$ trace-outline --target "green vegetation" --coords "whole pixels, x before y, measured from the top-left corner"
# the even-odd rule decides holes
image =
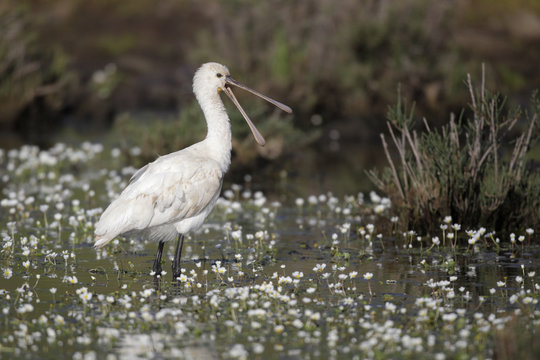
[[[46,6],[36,1],[26,2],[24,6],[14,1],[2,3],[3,14],[17,14],[17,21],[10,21],[12,15],[7,16],[0,47],[13,50],[22,44],[28,49],[22,63],[32,57],[39,65],[39,78],[28,81],[21,78],[1,82],[2,88],[16,95],[4,99],[2,107],[9,125],[35,119],[20,131],[31,131],[40,124],[31,113],[7,110],[25,108],[19,101],[35,103],[34,95],[42,84],[64,84],[64,78],[81,79],[70,83],[71,91],[60,91],[64,87],[57,85],[50,119],[59,124],[66,113],[75,122],[100,126],[111,121],[115,114],[137,110],[165,111],[172,112],[189,107],[193,99],[190,88],[193,71],[203,62],[212,60],[226,63],[237,78],[260,90],[284,101],[295,110],[294,127],[303,131],[313,128],[312,115],[320,116],[324,129],[348,126],[347,134],[366,134],[365,139],[382,130],[385,108],[393,102],[395,85],[402,82],[404,96],[415,101],[420,112],[431,118],[440,119],[442,115],[460,108],[467,98],[467,92],[461,84],[467,72],[476,72],[483,61],[492,76],[490,85],[509,95],[509,101],[523,103],[523,97],[540,81],[537,65],[540,61],[535,42],[539,36],[540,10],[536,1],[526,0],[511,1],[435,2],[427,0],[339,2],[320,0],[307,3],[276,0],[257,3],[241,0],[223,2],[211,0],[203,5],[192,1],[162,2],[139,0],[118,4],[107,1],[78,2],[60,0]],[[115,64],[117,71],[105,90],[95,86],[94,74],[102,71],[106,64]],[[6,34],[19,34],[10,40]],[[51,133],[42,132],[44,138]]]
[[[0,28],[4,29],[0,32],[0,126],[22,116],[26,116],[26,122],[18,126],[27,125],[29,132],[38,131],[47,127],[48,123],[47,113],[56,113],[63,107],[71,89],[77,85],[77,76],[68,69],[68,57],[63,50],[57,46],[44,48],[40,43],[35,29],[28,29],[29,6],[20,3],[14,4],[8,1],[0,4]],[[29,118],[34,118],[38,112],[42,117],[41,121],[27,123]]]
[[[438,227],[443,217],[448,215],[468,228],[483,225],[498,231],[540,225],[540,178],[538,170],[531,168],[527,154],[532,144],[536,144],[540,136],[538,124],[540,112],[540,103],[536,92],[531,99],[531,108],[525,112],[518,108],[507,109],[505,98],[487,91],[483,77],[481,87],[475,90],[469,76],[468,87],[471,98],[471,115],[457,121],[452,114],[449,122],[439,130],[432,129],[424,118],[425,132],[417,134],[413,112],[407,110],[407,104],[399,96],[397,105],[388,111],[388,130],[397,154],[397,159],[393,159],[385,135],[380,136],[389,165],[380,176],[375,170],[369,172],[371,178],[378,187],[391,198],[398,214],[408,222],[407,227],[417,229],[432,230]],[[505,144],[514,144],[510,150]]]

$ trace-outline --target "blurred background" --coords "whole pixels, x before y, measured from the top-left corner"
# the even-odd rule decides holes
[[[450,112],[459,114],[469,101],[465,75],[470,72],[474,83],[481,82],[481,66],[485,63],[487,87],[508,97],[508,103],[527,107],[532,91],[540,87],[540,0],[462,0],[448,1],[406,0],[372,0],[254,1],[132,0],[128,1],[92,0],[19,1],[3,0],[0,4],[0,148],[8,149],[31,143],[46,148],[57,142],[99,141],[129,156],[137,146],[136,166],[204,138],[206,123],[191,91],[193,73],[203,62],[216,61],[228,66],[234,78],[292,107],[295,113],[289,117],[256,98],[236,92],[240,100],[269,143],[263,148],[257,147],[239,113],[230,106],[234,138],[232,168],[227,180],[240,183],[248,172],[264,188],[289,187],[301,194],[333,191],[336,195],[373,189],[364,171],[385,164],[379,134],[386,129],[385,113],[397,100],[398,86],[403,96],[416,104],[415,114],[435,127],[448,121]]]

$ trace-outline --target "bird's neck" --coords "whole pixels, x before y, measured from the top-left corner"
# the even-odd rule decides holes
[[[207,124],[208,130],[206,138],[204,141],[208,149],[208,155],[219,163],[224,173],[228,170],[231,159],[232,139],[230,122],[223,103],[217,92],[210,92],[201,97],[201,94],[195,94],[203,111]]]

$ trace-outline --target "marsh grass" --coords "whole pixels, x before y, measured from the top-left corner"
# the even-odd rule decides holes
[[[438,129],[432,129],[427,121],[423,120],[424,130],[420,133],[415,129],[414,106],[409,112],[406,102],[399,97],[397,105],[388,110],[388,133],[397,156],[394,157],[385,135],[381,134],[382,145],[389,165],[380,176],[374,169],[368,174],[377,187],[390,197],[400,218],[408,223],[409,228],[431,230],[439,227],[443,217],[448,215],[466,227],[477,227],[481,224],[498,231],[514,228],[537,227],[539,223],[540,197],[540,177],[537,169],[531,166],[528,155],[531,146],[537,143],[540,133],[538,126],[540,110],[540,102],[536,92],[531,98],[531,107],[527,112],[517,108],[507,109],[505,99],[500,95],[489,92],[486,88],[483,74],[481,86],[476,90],[469,75],[467,82],[471,100],[469,116],[465,110],[457,121],[454,115],[450,115],[450,122]]]

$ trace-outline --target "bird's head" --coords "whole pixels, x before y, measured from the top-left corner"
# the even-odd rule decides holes
[[[227,67],[218,63],[212,62],[204,64],[196,71],[193,82],[193,89],[196,94],[209,91],[218,93],[223,91],[237,107],[244,117],[250,128],[258,144],[264,147],[265,141],[263,137],[252,122],[239,103],[230,87],[235,86],[241,88],[271,103],[282,110],[288,113],[293,113],[291,108],[256,91],[240,83],[232,78]]]
[[[194,77],[193,86],[194,90],[201,88],[207,89],[218,92],[224,90],[226,83],[226,77],[231,75],[227,67],[221,64],[213,62],[209,62],[202,65],[196,72]]]

